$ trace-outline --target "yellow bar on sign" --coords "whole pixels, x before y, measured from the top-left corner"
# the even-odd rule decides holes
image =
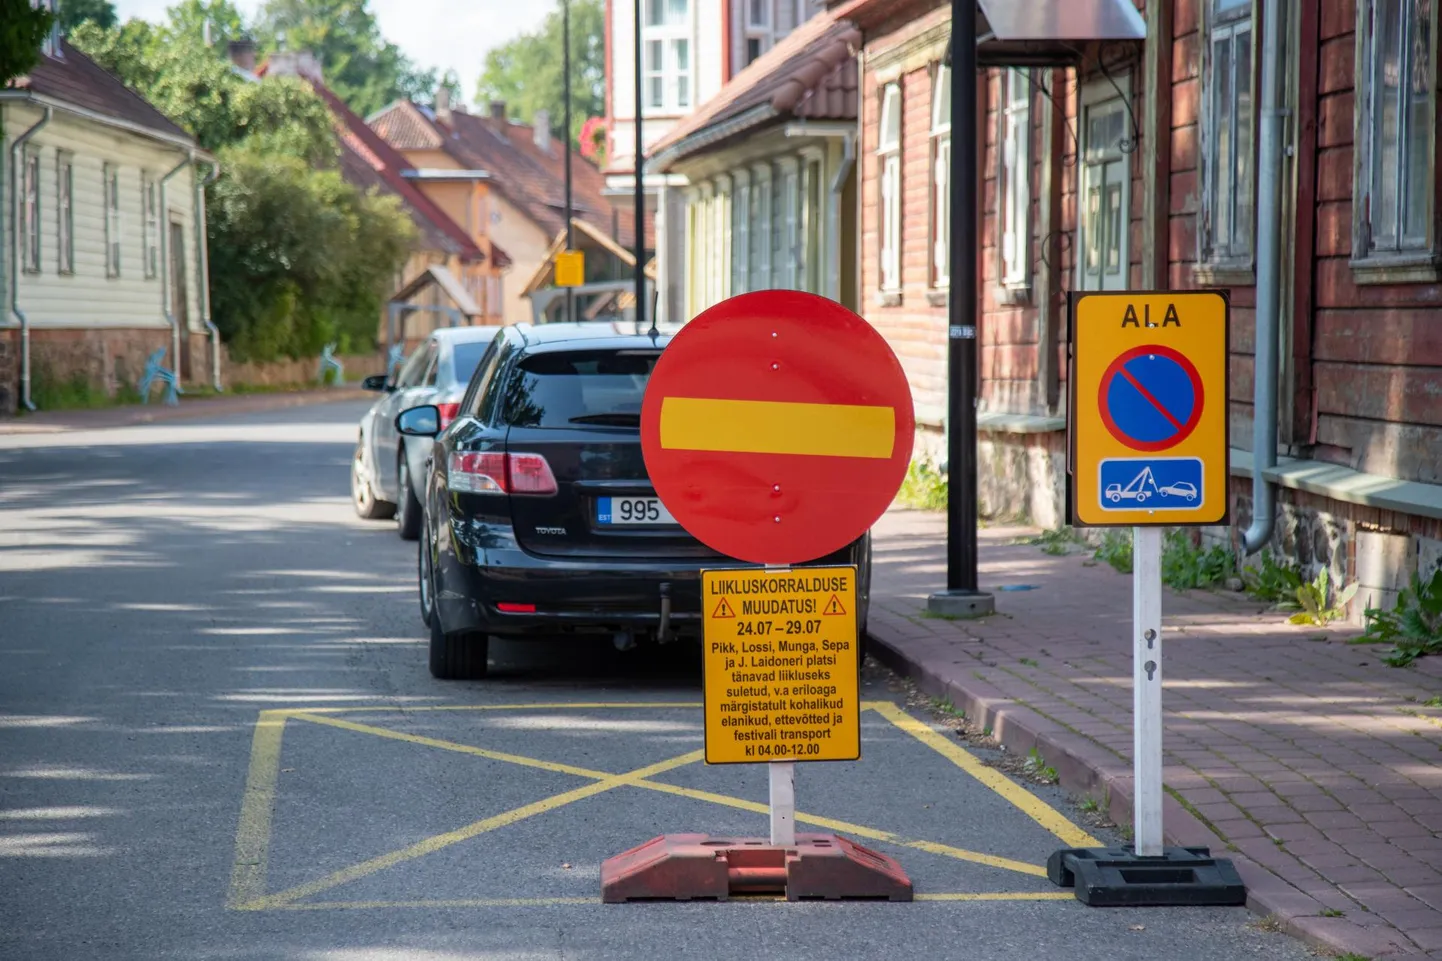
[[[663,449],[850,457],[880,459],[891,458],[895,437],[895,413],[892,407],[673,397],[663,399],[660,418],[660,441]]]

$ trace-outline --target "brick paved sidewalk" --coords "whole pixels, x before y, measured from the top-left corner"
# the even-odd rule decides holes
[[[158,402],[90,410],[43,411],[18,417],[0,417],[0,435],[44,433],[101,429],[258,412],[315,404],[355,400],[375,396],[354,386],[293,391],[186,398],[183,394],[177,406],[167,406]]]
[[[1385,667],[1378,648],[1344,643],[1356,630],[1295,627],[1239,594],[1164,593],[1166,828],[1170,842],[1206,845],[1235,860],[1249,886],[1254,911],[1275,915],[1290,932],[1337,952],[1378,959],[1442,958],[1442,710],[1423,703],[1442,694],[1442,662],[1424,658],[1411,670]],[[1036,745],[1068,789],[1106,801],[1119,824],[1131,821],[1131,578],[1091,562],[1089,551],[1056,558],[1017,541],[1028,529],[994,528],[982,530],[980,586],[1035,585],[1035,590],[996,593],[998,614],[978,622],[923,617],[926,595],[945,584],[943,517],[896,509],[878,524],[870,628],[878,655],[995,732],[1009,750],[1025,753]]]

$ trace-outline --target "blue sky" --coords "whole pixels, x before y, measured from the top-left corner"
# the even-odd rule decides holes
[[[387,0],[369,0],[383,34],[423,68],[455,69],[461,78],[463,94],[470,100],[487,51],[524,31],[535,28],[555,4],[553,0]],[[167,7],[175,0],[113,0],[122,20],[134,17],[155,20],[163,18]],[[235,0],[244,15],[252,16],[261,4],[261,0]]]

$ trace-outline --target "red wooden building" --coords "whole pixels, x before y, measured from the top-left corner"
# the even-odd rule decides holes
[[[938,0],[847,0],[832,6],[861,30],[861,308],[903,358],[932,448],[939,450],[946,396],[948,159],[952,147],[981,150],[980,283],[981,447],[979,493],[985,515],[1025,515],[1045,527],[1063,521],[1067,291],[1087,289],[1226,288],[1232,297],[1231,363],[1234,524],[1250,523],[1257,164],[1262,0],[1135,0],[1148,26],[1146,42],[1091,47],[1076,68],[990,69],[980,83],[980,126],[964,134],[948,129],[949,77],[942,60],[950,30],[949,4]],[[1428,574],[1442,558],[1442,242],[1438,229],[1438,7],[1432,0],[1293,0],[1282,5],[1281,100],[1284,106],[1279,366],[1279,464],[1267,474],[1278,486],[1279,517],[1272,549],[1363,586],[1359,600],[1385,601],[1418,567]]]

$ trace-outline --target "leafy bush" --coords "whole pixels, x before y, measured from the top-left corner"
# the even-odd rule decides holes
[[[934,464],[926,460],[918,459],[911,462],[899,493],[899,498],[910,507],[926,510],[940,511],[946,509],[948,501],[948,476]]]
[[[1329,590],[1329,571],[1324,566],[1313,581],[1303,583],[1294,591],[1294,600],[1282,603],[1283,608],[1297,610],[1288,619],[1292,624],[1324,626],[1345,615],[1345,608],[1355,595],[1358,589],[1357,583],[1336,591]]]
[[[1166,533],[1160,561],[1163,582],[1176,590],[1205,589],[1216,585],[1235,573],[1236,561],[1231,551],[1219,544],[1205,551],[1191,543],[1191,532],[1178,529]]]
[[[1108,564],[1121,573],[1131,573],[1133,569],[1133,539],[1130,531],[1111,530],[1106,532],[1094,555],[1095,559]]]
[[[1242,577],[1248,594],[1257,599],[1273,603],[1295,602],[1297,590],[1302,587],[1303,580],[1297,568],[1285,562],[1278,562],[1270,552],[1263,552],[1260,559],[1260,567],[1249,565],[1242,568]]]
[[[1360,643],[1392,643],[1394,648],[1382,658],[1391,666],[1404,666],[1421,656],[1442,652],[1442,569],[1438,569],[1426,583],[1417,575],[1413,576],[1410,586],[1399,595],[1397,605],[1392,611],[1369,607],[1364,612],[1366,627]]]

